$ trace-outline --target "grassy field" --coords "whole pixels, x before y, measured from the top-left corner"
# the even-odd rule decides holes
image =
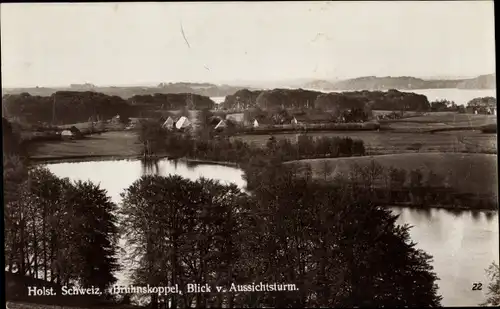
[[[441,132],[432,134],[428,133],[403,133],[387,131],[374,132],[374,131],[357,131],[353,132],[312,132],[307,134],[314,137],[329,136],[346,136],[355,139],[360,139],[364,141],[367,151],[371,154],[385,154],[421,152],[481,152],[492,153],[496,152],[496,134],[485,134],[479,131],[457,131]],[[269,135],[240,135],[232,139],[239,139],[257,146],[264,147],[269,138]],[[281,133],[272,135],[278,139],[286,138],[296,142],[298,134],[293,134]]]
[[[484,115],[480,114],[476,115],[472,114],[461,114],[453,112],[431,112],[423,115],[409,118],[392,120],[381,121],[381,123],[389,124],[392,129],[404,128],[407,126],[413,128],[418,127],[431,129],[438,127],[478,127],[496,122],[496,115]]]
[[[367,151],[371,154],[387,154],[421,152],[471,152],[496,153],[497,148],[496,141],[496,134],[483,134],[478,127],[496,123],[496,115],[483,115],[461,114],[450,112],[434,112],[419,116],[402,119],[381,121],[382,126],[393,130],[384,130],[368,132],[359,131],[333,132],[313,132],[307,133],[313,137],[328,136],[346,136],[364,141]],[[248,134],[235,137],[262,147],[267,142],[269,135]],[[278,138],[286,138],[296,141],[298,134],[294,133],[277,133],[272,135]],[[452,131],[428,132],[434,129],[455,129]],[[460,127],[465,128],[477,128],[477,130],[455,130]]]
[[[325,160],[331,162],[333,171],[332,178],[335,174],[347,172],[352,164],[356,163],[361,165],[368,164],[373,160],[379,163],[386,168],[393,167],[410,171],[418,168],[426,175],[431,170],[435,173],[444,177],[446,182],[460,192],[475,193],[482,193],[486,194],[497,193],[497,159],[496,155],[481,154],[443,153],[420,153],[416,154],[405,154],[385,155],[369,157],[356,157],[321,159],[314,159],[297,161],[311,164],[314,177],[323,178],[322,171],[322,164]]]
[[[32,157],[37,158],[52,158],[78,156],[132,156],[141,154],[141,145],[137,143],[137,138],[135,133],[130,131],[117,131],[113,132],[107,132],[97,135],[90,135],[80,140],[74,140],[34,143],[31,147],[30,152]]]

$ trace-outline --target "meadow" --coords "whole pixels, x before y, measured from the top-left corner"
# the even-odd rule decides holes
[[[311,165],[313,177],[320,178],[324,178],[323,166],[325,161],[330,162],[332,170],[330,178],[340,173],[347,173],[350,167],[354,164],[364,165],[368,164],[373,160],[387,169],[391,167],[401,169],[408,171],[419,169],[425,176],[431,171],[444,178],[445,183],[462,193],[491,194],[497,194],[497,159],[496,155],[465,153],[421,153],[417,154],[400,154],[373,156],[334,158],[301,160],[296,162],[307,163]]]
[[[486,115],[480,114],[476,115],[472,114],[462,114],[454,112],[431,112],[421,115],[415,115],[417,116],[407,118],[390,120],[383,120],[379,123],[384,124],[393,129],[418,128],[425,130],[425,129],[444,128],[446,127],[451,128],[457,127],[473,129],[489,124],[496,123],[496,115]]]
[[[45,142],[38,142],[30,144],[30,148],[31,158],[35,160],[68,157],[75,157],[112,156],[121,157],[141,155],[143,146],[137,143],[137,136],[135,132],[131,131],[111,131],[99,134],[89,135],[82,139]]]
[[[420,115],[415,113],[406,118],[380,121],[381,125],[380,131],[311,132],[307,134],[314,137],[327,136],[346,136],[363,140],[368,153],[373,155],[403,153],[424,152],[463,152],[496,153],[497,149],[496,134],[492,133],[485,134],[480,131],[482,126],[496,124],[496,115],[488,115],[461,114],[453,112],[433,112]],[[253,143],[257,146],[264,146],[271,135],[248,134],[232,137],[241,139],[246,142]],[[277,133],[272,135],[277,138],[286,138],[296,141],[298,133]],[[374,111],[375,114],[383,114],[385,111]]]
[[[385,131],[376,132],[374,131],[348,131],[344,132],[312,132],[307,134],[314,137],[329,136],[345,136],[363,140],[368,154],[389,154],[402,153],[425,152],[469,152],[496,153],[496,134],[485,134],[480,131],[454,131],[434,133],[409,133]],[[260,147],[264,147],[271,135],[242,135],[231,138],[242,140]],[[272,135],[277,139],[286,138],[296,142],[298,138],[299,134],[280,133]]]

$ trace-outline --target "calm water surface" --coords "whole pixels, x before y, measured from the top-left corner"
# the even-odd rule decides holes
[[[424,95],[428,98],[429,102],[437,100],[448,99],[446,100],[454,101],[458,105],[465,105],[471,100],[478,97],[485,97],[490,96],[496,98],[496,89],[473,89],[469,90],[463,89],[427,89],[405,90],[398,90],[404,92],[411,92]],[[344,92],[345,90],[328,91],[311,89],[312,90],[324,92]]]
[[[443,297],[443,306],[474,306],[485,300],[484,291],[472,291],[472,283],[481,281],[485,287],[488,283],[484,269],[492,262],[499,260],[498,239],[498,212],[478,212],[464,211],[456,213],[435,209],[428,211],[392,207],[393,212],[400,214],[397,224],[409,224],[414,227],[410,230],[411,239],[417,243],[417,247],[423,249],[434,257],[433,266],[439,278],[439,292]],[[189,165],[184,162],[177,163],[167,160],[162,160],[155,166],[146,169],[139,160],[120,160],[118,161],[103,161],[47,164],[48,168],[59,177],[68,177],[73,180],[90,180],[106,190],[115,203],[120,203],[120,193],[141,176],[145,174],[157,173],[163,175],[175,174],[194,180],[203,177],[215,179],[227,183],[233,182],[241,188],[245,187],[242,170],[225,166],[203,164],[197,165]],[[128,273],[121,272],[117,274],[119,280],[118,284],[127,284]]]

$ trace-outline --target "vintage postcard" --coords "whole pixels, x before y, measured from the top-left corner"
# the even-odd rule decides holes
[[[310,1],[306,2],[88,3],[1,3],[1,39],[5,281],[7,308],[114,308],[255,307],[387,307],[500,306],[495,36],[493,1]]]

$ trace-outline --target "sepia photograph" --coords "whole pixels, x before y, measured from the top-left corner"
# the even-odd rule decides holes
[[[182,2],[6,3],[0,4],[3,162],[4,282],[7,309],[115,309],[212,308],[499,307],[500,301],[495,24],[493,1],[267,1],[259,2]]]

